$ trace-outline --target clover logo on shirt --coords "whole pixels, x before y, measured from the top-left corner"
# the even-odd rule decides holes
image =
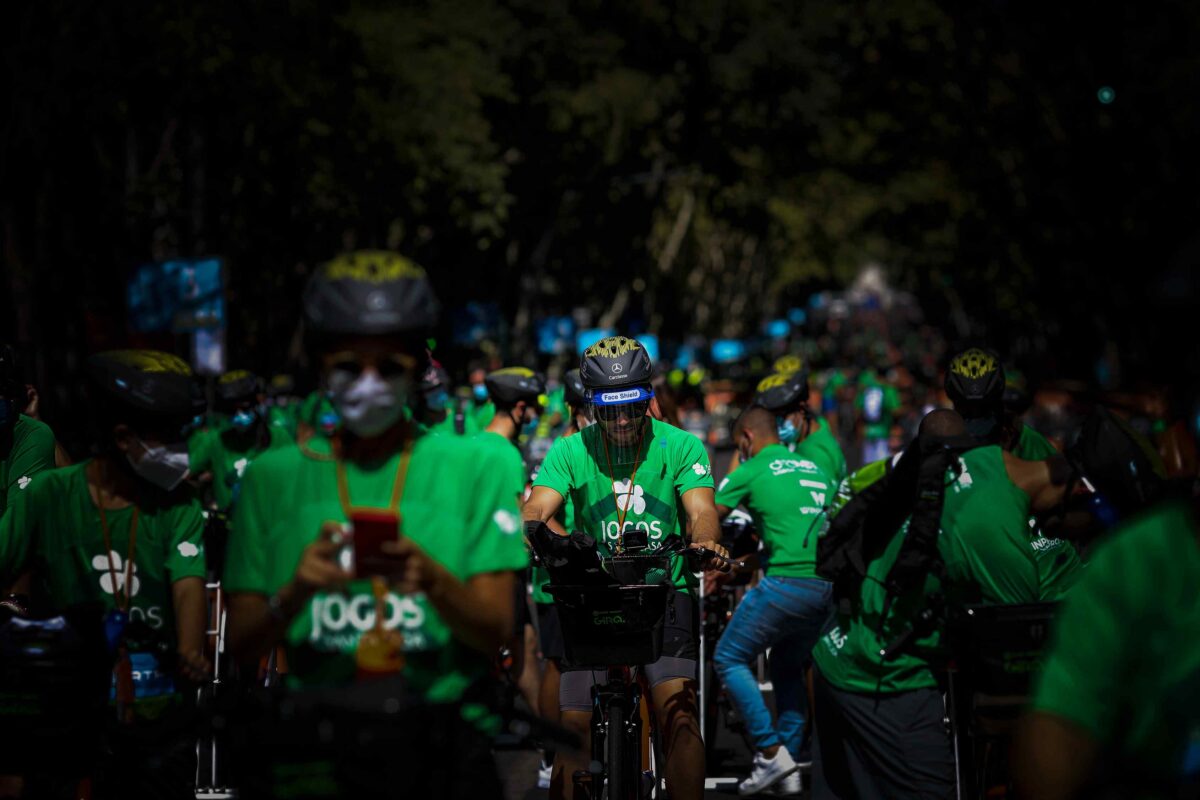
[[[103,591],[109,594],[115,595],[117,591],[125,590],[126,572],[126,566],[120,554],[112,550],[107,556],[102,554],[94,557],[92,561],[92,567],[101,573],[100,578],[100,585]],[[132,597],[137,595],[140,588],[140,581],[137,575],[137,565],[134,563],[129,565],[130,584],[127,596]],[[116,586],[112,585],[115,573]]]
[[[693,465],[692,469],[697,475],[701,477],[705,476],[709,472],[710,468],[703,464],[698,462]]]
[[[646,505],[643,487],[635,485],[631,487],[631,482],[628,478],[621,481],[614,481],[613,487],[618,509],[627,513],[631,510],[637,516],[645,513]]]
[[[236,474],[239,479],[243,477],[245,469],[250,462],[247,458],[243,457],[233,463],[233,467]]]
[[[23,490],[31,483],[32,479],[28,476],[23,476],[18,479],[17,484],[19,489]]]

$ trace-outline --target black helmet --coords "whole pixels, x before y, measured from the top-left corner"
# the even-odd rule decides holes
[[[1001,409],[1005,385],[1005,373],[999,357],[994,351],[977,348],[969,348],[957,354],[951,359],[945,380],[945,389],[956,410],[966,419],[997,415]]]
[[[785,413],[806,404],[809,393],[808,374],[803,370],[795,373],[775,373],[763,379],[757,386],[753,404],[760,406],[776,414]]]
[[[637,386],[648,386],[653,376],[652,362],[646,348],[635,339],[622,336],[611,336],[603,339],[589,347],[583,353],[580,364],[580,375],[583,385],[590,390]]]
[[[268,395],[273,398],[289,396],[295,394],[295,379],[292,375],[285,373],[280,373],[271,377],[266,389]]]
[[[805,367],[803,359],[800,355],[789,354],[780,357],[775,360],[772,366],[772,372],[776,373],[791,374],[804,371]]]
[[[569,406],[576,409],[581,408],[587,404],[586,390],[581,377],[579,369],[574,369],[567,372],[563,377],[564,391],[564,397]]]
[[[441,389],[448,391],[451,384],[448,372],[437,361],[430,361],[429,365],[423,374],[417,387],[419,392],[425,393]]]
[[[216,400],[223,405],[232,405],[249,400],[254,401],[262,390],[261,380],[255,375],[245,370],[235,370],[224,374],[218,379],[216,389]]]
[[[485,383],[490,397],[497,405],[510,406],[520,401],[531,404],[540,405],[539,397],[545,393],[545,382],[536,372],[523,367],[510,367],[494,371],[486,376]]]
[[[153,350],[121,350],[102,352],[88,358],[88,373],[108,399],[118,405],[162,417],[177,417],[189,419],[204,409],[203,396],[190,368],[184,361],[173,355]]]
[[[1101,499],[1111,506],[1117,518],[1130,515],[1157,499],[1167,485],[1166,471],[1159,456],[1150,443],[1121,418],[1105,408],[1097,407],[1085,421],[1075,442],[1065,450],[1065,455],[1076,471],[1088,481]]]
[[[311,329],[323,334],[384,335],[402,333],[420,333],[433,327],[437,322],[439,306],[423,269],[400,255],[386,251],[359,251],[338,257],[320,266],[310,279],[305,291],[303,303],[305,317]]]

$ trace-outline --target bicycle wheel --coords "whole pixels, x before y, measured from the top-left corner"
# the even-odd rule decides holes
[[[622,698],[614,698],[608,703],[607,728],[606,796],[608,800],[634,800],[629,792],[630,774],[628,760],[629,744],[626,739],[626,723],[628,711]]]

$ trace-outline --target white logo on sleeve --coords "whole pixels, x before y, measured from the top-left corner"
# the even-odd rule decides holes
[[[692,469],[698,476],[702,477],[710,473],[711,468],[701,463],[698,462],[693,465]]]
[[[613,490],[616,497],[618,509],[627,513],[631,510],[636,515],[641,515],[645,513],[646,506],[643,487],[635,485],[631,488],[629,479],[613,482]]]
[[[24,490],[33,480],[28,476],[23,476],[18,479],[17,483],[19,490]]]
[[[492,519],[502,532],[509,535],[513,534],[519,529],[519,523],[517,517],[512,512],[502,509],[495,511]]]
[[[196,544],[189,542],[181,542],[177,548],[181,556],[188,558],[192,558],[199,555],[200,551]]]
[[[112,551],[106,556],[102,554],[94,557],[92,561],[92,567],[100,572],[100,585],[103,591],[109,594],[114,594],[125,589],[126,570],[122,557],[116,551]],[[140,588],[140,581],[137,575],[137,564],[129,564],[130,572],[130,584],[127,596],[132,597],[137,595]],[[116,586],[112,585],[115,572]]]
[[[248,458],[243,457],[234,462],[233,467],[236,474],[239,479],[243,477],[245,469],[248,466],[249,462]]]

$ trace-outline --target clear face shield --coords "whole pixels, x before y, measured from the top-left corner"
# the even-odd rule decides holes
[[[634,388],[592,391],[590,407],[593,419],[602,429],[603,445],[606,449],[608,462],[613,466],[639,463],[649,425],[648,411],[653,392],[647,387]]]

